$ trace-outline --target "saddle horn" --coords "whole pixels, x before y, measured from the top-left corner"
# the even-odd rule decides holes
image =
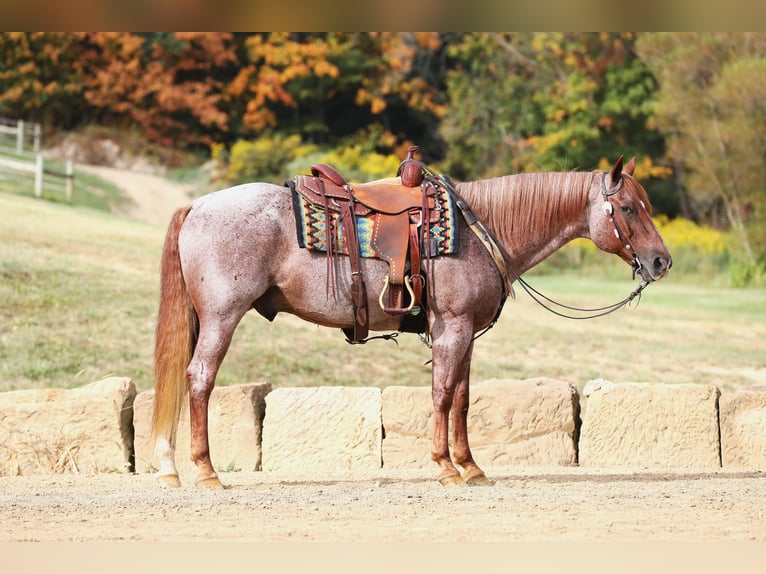
[[[408,187],[419,187],[424,178],[424,172],[422,163],[419,161],[414,159],[414,153],[419,150],[419,146],[410,146],[406,159],[402,161],[398,170],[397,175],[401,177],[402,184]]]

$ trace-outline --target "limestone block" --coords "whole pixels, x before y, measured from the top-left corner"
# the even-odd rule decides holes
[[[719,400],[719,414],[721,438],[722,466],[758,469],[766,469],[766,387],[760,386],[739,389],[733,392],[723,392]]]
[[[265,471],[335,472],[376,469],[380,468],[382,432],[381,421],[381,391],[375,388],[337,387],[324,386],[312,388],[281,388],[273,390],[266,398],[266,412],[263,431],[263,467]]]
[[[48,389],[23,390],[0,393],[0,475],[28,475],[32,474],[122,472],[131,471],[133,466],[133,404],[136,394],[135,386],[131,379],[122,377],[111,377],[71,390],[58,388]]]
[[[718,388],[712,385],[692,384],[632,383],[617,384],[599,379],[588,382],[584,390],[586,401],[579,448],[580,466],[605,467],[616,466],[674,468],[699,468],[720,467],[718,421]]]
[[[468,422],[469,440],[474,457],[479,464],[484,466],[521,465],[567,465],[576,463],[576,430],[579,417],[579,400],[576,389],[568,383],[551,379],[539,378],[520,381],[493,379],[471,386]],[[383,444],[383,467],[398,468],[423,468],[434,464],[430,459],[433,410],[430,387],[388,387],[383,392],[383,421],[385,433]]]
[[[435,465],[431,459],[431,443],[433,419],[433,405],[430,387],[389,386],[382,391],[382,420],[385,435],[382,444],[382,461],[384,468],[427,468]]]
[[[213,388],[208,409],[208,428],[211,458],[216,471],[259,470],[261,465],[261,444],[262,424],[265,411],[265,397],[272,390],[269,381]],[[155,452],[155,445],[150,442],[149,436],[154,397],[154,389],[140,393],[136,398],[134,419],[136,450],[136,472],[155,472],[158,467],[158,459]],[[190,455],[190,433],[188,399],[181,411],[176,444],[176,464],[180,474],[197,472]]]

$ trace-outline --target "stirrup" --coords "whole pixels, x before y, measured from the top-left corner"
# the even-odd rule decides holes
[[[406,308],[398,308],[386,307],[383,301],[384,295],[388,289],[390,282],[390,278],[387,274],[383,288],[379,296],[379,305],[383,311],[389,314],[402,315],[410,313],[414,307],[415,303],[415,297],[411,283],[411,277],[404,277],[404,285],[408,292],[411,300],[409,306]]]

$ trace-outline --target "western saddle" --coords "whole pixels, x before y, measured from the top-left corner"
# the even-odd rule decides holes
[[[440,213],[435,206],[435,186],[425,176],[423,164],[413,158],[419,147],[412,146],[400,166],[396,177],[362,184],[350,184],[333,168],[323,163],[311,166],[311,175],[298,175],[290,184],[292,189],[318,208],[324,211],[328,265],[328,289],[335,289],[332,260],[338,249],[333,243],[331,212],[337,214],[348,251],[352,280],[351,291],[354,320],[353,329],[343,329],[349,343],[364,343],[369,332],[367,290],[361,270],[357,218],[375,214],[370,245],[379,258],[389,262],[389,273],[379,297],[379,304],[383,311],[392,315],[416,315],[423,311],[425,279],[422,268],[422,256],[430,257],[429,223],[439,221]],[[410,301],[405,303],[405,289]]]

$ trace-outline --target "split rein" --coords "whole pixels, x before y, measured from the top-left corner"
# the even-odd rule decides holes
[[[616,311],[629,304],[637,297],[640,303],[641,293],[649,283],[645,281],[624,299],[614,304],[597,308],[580,308],[566,305],[559,303],[543,294],[527,283],[523,278],[519,277],[518,282],[535,302],[548,311],[563,318],[578,320],[592,319],[604,316]],[[582,315],[571,315],[561,311],[557,311],[556,308],[588,314]]]

